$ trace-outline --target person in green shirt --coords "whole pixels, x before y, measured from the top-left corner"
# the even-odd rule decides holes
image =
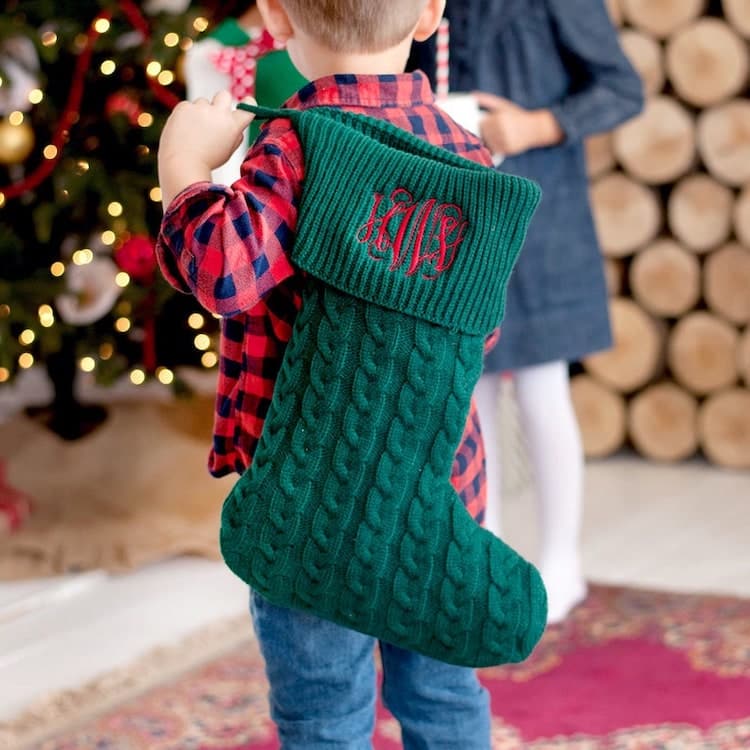
[[[254,97],[261,106],[278,107],[307,82],[294,66],[282,44],[276,42],[266,30],[255,0],[215,0],[204,4],[211,20],[208,32],[192,45],[185,54],[185,80],[188,100],[204,99],[211,100],[218,91],[229,90],[236,102],[248,96]],[[247,141],[235,151],[226,163],[212,172],[213,182],[231,185],[240,175],[240,167],[249,145],[257,138],[260,122],[254,121],[249,127]]]

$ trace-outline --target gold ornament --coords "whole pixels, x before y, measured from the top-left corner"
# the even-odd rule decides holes
[[[17,125],[12,125],[6,120],[0,120],[0,163],[7,165],[20,164],[27,158],[33,149],[35,139],[32,127],[24,121]]]

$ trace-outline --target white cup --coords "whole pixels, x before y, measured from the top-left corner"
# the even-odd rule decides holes
[[[470,93],[450,93],[446,96],[439,98],[436,103],[447,114],[462,127],[480,137],[480,122],[486,113],[482,111],[475,97]],[[503,154],[495,153],[492,157],[494,165],[498,166],[504,159]]]
[[[479,125],[483,114],[474,96],[469,93],[457,93],[450,94],[437,100],[438,106],[460,125],[471,132],[478,136],[480,135],[480,129]]]

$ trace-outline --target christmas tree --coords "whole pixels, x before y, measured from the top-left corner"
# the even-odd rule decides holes
[[[103,410],[78,405],[72,392],[75,373],[81,370],[108,384],[125,375],[137,386],[152,377],[173,388],[181,385],[174,369],[182,364],[213,368],[218,360],[213,348],[217,322],[200,310],[192,298],[174,292],[161,278],[156,266],[153,247],[162,212],[155,164],[159,135],[172,106],[184,95],[179,73],[182,54],[209,24],[199,8],[189,8],[187,0],[108,1],[80,0],[9,0],[0,22],[0,383],[9,383],[22,369],[45,363],[55,385],[55,402],[41,415],[52,428],[70,439],[85,433],[103,418]]]

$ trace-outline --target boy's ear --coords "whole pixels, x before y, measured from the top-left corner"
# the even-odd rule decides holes
[[[420,42],[426,40],[436,32],[444,13],[445,7],[445,0],[428,0],[417,23],[414,35],[414,39]]]
[[[293,35],[293,29],[288,15],[280,0],[257,0],[257,5],[265,24],[266,28],[273,37],[283,43],[287,42]]]

